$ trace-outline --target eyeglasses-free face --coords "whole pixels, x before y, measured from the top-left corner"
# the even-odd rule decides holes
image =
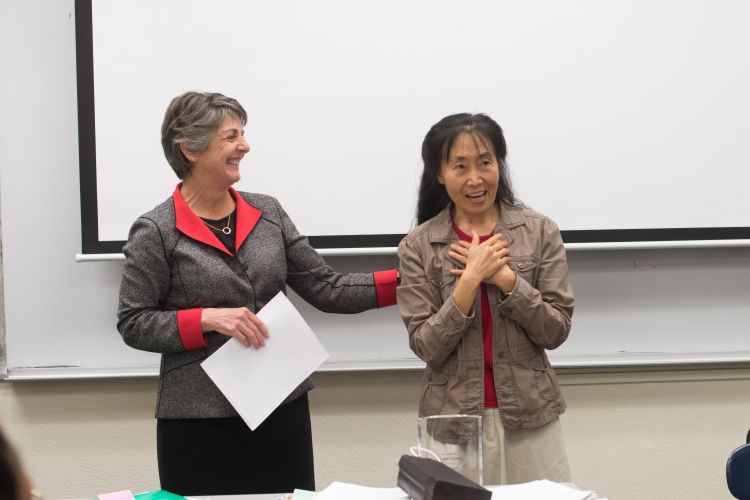
[[[455,206],[457,217],[475,217],[496,210],[495,201],[500,180],[499,165],[490,141],[486,138],[476,133],[462,133],[455,140],[442,166],[438,179],[445,187],[448,195]]]

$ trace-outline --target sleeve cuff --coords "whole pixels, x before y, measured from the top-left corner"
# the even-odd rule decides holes
[[[380,271],[373,272],[376,288],[378,307],[381,308],[397,304],[396,295],[398,284],[397,270]]]
[[[453,320],[462,323],[473,320],[475,313],[473,305],[469,315],[464,314],[459,308],[456,304],[454,299],[451,294],[446,302],[449,306],[449,313]]]
[[[177,313],[177,323],[181,341],[186,350],[193,350],[206,347],[207,343],[201,327],[201,320],[202,308],[194,308],[196,309],[179,310]]]

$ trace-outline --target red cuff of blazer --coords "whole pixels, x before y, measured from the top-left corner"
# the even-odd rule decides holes
[[[207,342],[203,333],[201,325],[201,320],[202,308],[194,308],[196,309],[179,310],[177,313],[177,319],[179,334],[184,347],[188,350],[193,350],[203,348],[207,346]]]
[[[396,292],[398,284],[398,275],[397,270],[390,270],[386,271],[378,271],[373,273],[376,286],[377,299],[379,308],[390,306],[396,304]]]

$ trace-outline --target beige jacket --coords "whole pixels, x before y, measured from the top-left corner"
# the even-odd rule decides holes
[[[556,376],[546,356],[545,349],[554,349],[565,341],[570,331],[574,300],[568,277],[566,256],[559,230],[554,222],[533,210],[502,205],[501,219],[496,228],[510,244],[511,258],[509,265],[517,273],[517,282],[510,296],[502,300],[497,286],[486,285],[492,309],[494,381],[503,425],[509,429],[532,428],[544,425],[564,412],[565,405]],[[484,365],[479,292],[477,293],[471,315],[467,317],[457,307],[452,297],[457,278],[450,274],[450,269],[463,267],[447,255],[450,244],[459,241],[451,225],[449,207],[411,232],[399,244],[401,283],[398,290],[398,305],[409,335],[410,347],[427,365],[424,373],[419,408],[419,416],[460,413],[478,414],[484,411]]]

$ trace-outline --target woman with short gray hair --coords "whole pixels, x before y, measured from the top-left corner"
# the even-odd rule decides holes
[[[215,93],[188,92],[171,100],[162,125],[162,145],[167,161],[181,180],[171,197],[135,221],[124,249],[126,260],[122,273],[117,327],[126,343],[134,348],[162,354],[157,403],[157,450],[161,488],[183,495],[208,495],[291,492],[295,489],[315,490],[309,409],[307,393],[313,386],[307,379],[254,431],[250,430],[199,365],[232,336],[248,348],[261,349],[271,333],[255,313],[288,285],[311,305],[328,312],[353,313],[394,304],[398,275],[395,270],[370,273],[341,274],[332,269],[298,231],[277,200],[268,195],[235,191],[232,187],[240,178],[240,163],[251,148],[243,134],[248,115],[237,100]]]

